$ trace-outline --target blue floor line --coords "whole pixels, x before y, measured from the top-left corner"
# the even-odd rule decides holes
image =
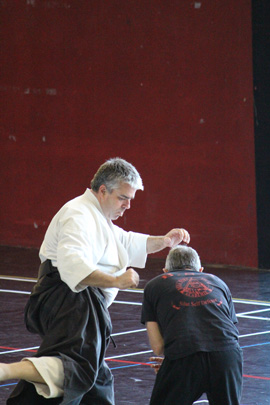
[[[270,344],[270,342],[263,342],[265,343],[252,344],[254,345],[241,346],[241,348],[245,348],[259,346],[266,345]]]
[[[110,370],[120,369],[125,368],[136,367],[142,365],[140,364],[134,364],[130,365],[122,366],[110,368]]]

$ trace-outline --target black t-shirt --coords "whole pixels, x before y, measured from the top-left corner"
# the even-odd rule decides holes
[[[227,350],[232,348],[238,346],[238,331],[235,325],[237,320],[231,294],[226,284],[219,278],[211,274],[185,270],[180,270],[160,275],[148,282],[145,288],[144,293],[141,322],[145,323],[149,321],[153,321],[158,323],[164,340],[164,352],[165,356],[171,359],[180,358],[199,351],[218,351]]]

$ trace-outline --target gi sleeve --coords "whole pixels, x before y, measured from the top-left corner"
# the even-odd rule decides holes
[[[150,235],[140,233],[132,232],[128,232],[114,225],[114,230],[123,246],[124,246],[127,252],[129,260],[128,266],[132,266],[140,268],[144,268],[146,263],[147,255],[147,240]]]
[[[57,265],[61,279],[69,286],[72,291],[77,292],[82,290],[82,288],[77,286],[82,282],[82,280],[97,269],[97,265],[103,253],[103,243],[98,243],[103,234],[97,230],[95,221],[91,220],[90,216],[86,218],[86,216],[74,210],[67,210],[61,218],[59,222],[58,228]],[[98,238],[95,236],[99,234]]]

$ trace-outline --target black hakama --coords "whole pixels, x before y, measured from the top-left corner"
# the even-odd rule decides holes
[[[58,357],[62,360],[64,369],[64,397],[46,399],[38,394],[33,384],[22,380],[18,383],[7,402],[8,405],[18,404],[23,405],[40,405],[47,404],[76,405],[81,404],[114,405],[113,377],[104,359],[106,350],[112,329],[110,317],[102,292],[97,288],[89,287],[78,293],[73,292],[60,278],[58,270],[48,260],[40,266],[39,279],[33,290],[25,309],[25,320],[26,326],[29,331],[40,335],[42,342],[35,357],[48,356]]]

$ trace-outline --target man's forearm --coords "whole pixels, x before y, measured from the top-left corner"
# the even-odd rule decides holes
[[[95,270],[81,282],[81,284],[94,287],[106,288],[109,287],[114,287],[118,288],[117,285],[117,277],[114,276],[110,274],[108,274],[98,270]]]
[[[147,253],[149,254],[157,252],[165,248],[166,247],[164,240],[164,236],[149,236],[147,240],[147,246],[146,244]]]
[[[88,286],[96,287],[101,288],[115,288],[122,289],[136,287],[139,282],[139,276],[136,271],[130,268],[126,272],[119,276],[115,276],[98,270],[93,271],[90,275],[85,278],[80,284]]]
[[[146,324],[147,332],[151,348],[156,355],[160,356],[164,354],[164,341],[162,336],[157,322],[147,322]]]

